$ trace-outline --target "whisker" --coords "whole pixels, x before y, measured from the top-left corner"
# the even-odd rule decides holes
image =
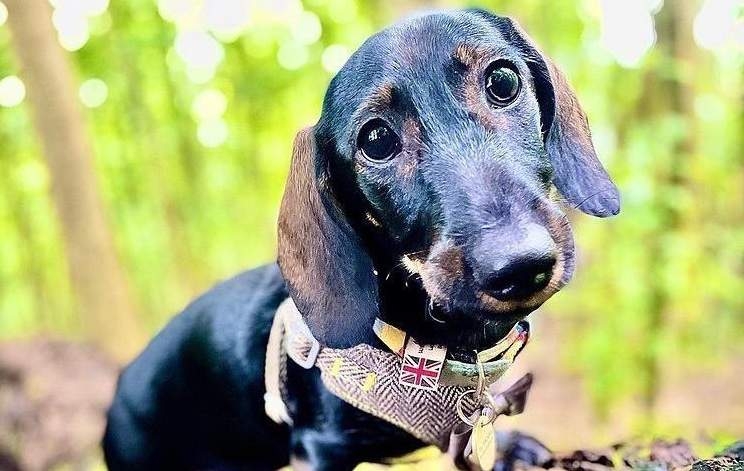
[[[608,191],[609,190],[602,190],[588,196],[575,205],[573,205],[573,209],[577,209],[587,201],[592,198]]]
[[[402,258],[408,257],[409,258],[418,255],[426,253],[428,249],[423,249],[421,250],[415,251],[404,254]]]

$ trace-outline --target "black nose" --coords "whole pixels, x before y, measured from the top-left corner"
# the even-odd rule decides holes
[[[550,281],[556,261],[555,255],[550,254],[523,254],[512,256],[499,268],[487,276],[483,283],[483,289],[489,294],[502,301],[524,299],[545,288]]]

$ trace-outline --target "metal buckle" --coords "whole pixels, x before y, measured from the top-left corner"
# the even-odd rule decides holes
[[[320,351],[320,343],[315,339],[310,330],[305,323],[299,320],[294,320],[290,322],[288,330],[289,337],[303,337],[304,340],[310,343],[310,349],[305,357],[303,358],[297,354],[298,353],[291,348],[287,348],[287,352],[294,362],[305,369],[310,369],[314,367],[316,361]]]

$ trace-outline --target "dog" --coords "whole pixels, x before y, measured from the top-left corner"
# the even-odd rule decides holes
[[[446,345],[452,358],[472,361],[472,352],[493,344],[570,280],[574,267],[574,244],[564,204],[600,218],[619,213],[619,192],[595,155],[587,120],[564,76],[513,20],[480,9],[429,13],[411,17],[372,36],[354,53],[329,84],[318,123],[298,133],[279,217],[278,262],[257,268],[220,283],[177,315],[121,374],[102,445],[110,470],[253,470],[276,469],[289,464],[320,470],[347,470],[362,462],[382,462],[426,445],[402,429],[358,409],[326,390],[317,370],[287,362],[286,403],[293,425],[274,423],[264,411],[264,366],[271,327],[277,307],[290,296],[319,344],[339,349],[365,344],[384,349],[371,327],[378,316],[424,343]]]

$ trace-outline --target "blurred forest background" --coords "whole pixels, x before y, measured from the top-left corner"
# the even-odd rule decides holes
[[[295,131],[317,120],[326,84],[352,51],[370,34],[413,10],[437,7],[481,6],[516,18],[567,74],[589,116],[598,152],[621,189],[624,203],[621,215],[605,222],[573,214],[580,262],[574,282],[535,316],[535,336],[522,367],[538,370],[534,414],[514,423],[559,446],[581,439],[599,441],[624,434],[702,432],[714,437],[744,436],[744,233],[744,3],[740,0],[493,0],[489,1],[265,0],[0,0],[0,301],[0,348],[27,348],[29,339],[58,338],[95,345],[119,363],[131,357],[173,314],[219,279],[275,258],[275,223]]]

